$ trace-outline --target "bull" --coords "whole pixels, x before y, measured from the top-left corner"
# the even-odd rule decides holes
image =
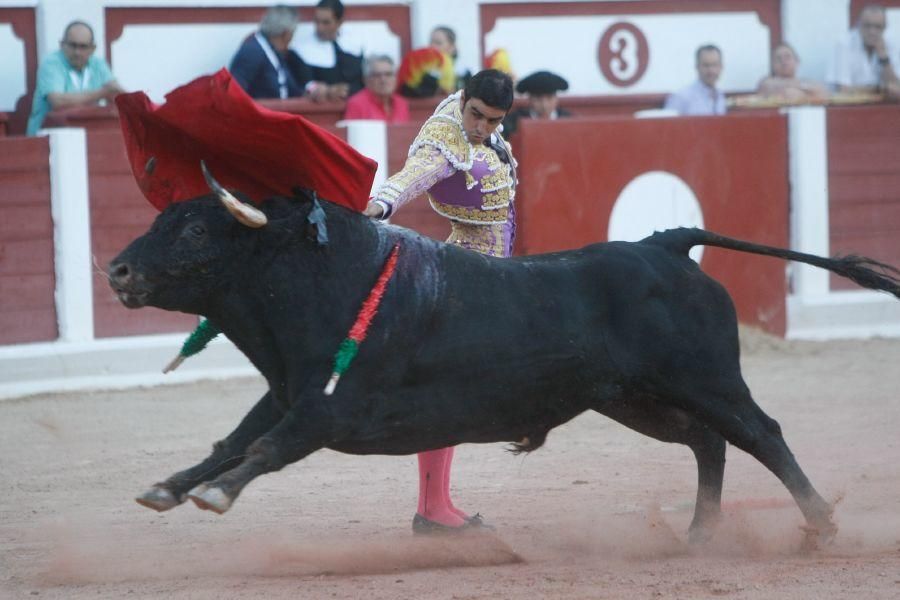
[[[353,454],[402,455],[465,443],[512,442],[515,452],[539,449],[551,429],[591,409],[643,434],[691,448],[698,466],[698,492],[688,535],[692,542],[708,539],[719,517],[727,442],[752,455],[782,481],[803,513],[809,535],[816,539],[833,537],[832,507],[813,487],[784,440],[779,424],[755,403],[740,371],[737,318],[729,293],[687,256],[692,246],[703,245],[797,261],[830,270],[867,287],[900,296],[896,269],[863,257],[826,258],[732,239],[699,229],[672,229],[635,242],[600,243],[571,251],[501,260],[429,239],[403,228],[381,223],[323,200],[324,218],[310,219],[321,205],[310,191],[266,199],[258,208],[214,186],[215,193],[170,206],[108,266],[109,284],[128,308],[150,306],[204,316],[238,347],[264,376],[269,389],[229,436],[215,443],[207,459],[152,486],[136,501],[161,512],[191,499],[200,508],[224,514],[254,477],[278,470],[322,448]],[[359,355],[332,396],[322,393],[332,371],[333,356],[393,247],[401,246],[395,270]]]

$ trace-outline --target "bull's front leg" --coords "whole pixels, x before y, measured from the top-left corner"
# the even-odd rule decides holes
[[[260,475],[278,470],[324,447],[333,436],[330,425],[331,419],[322,405],[315,402],[300,401],[295,403],[285,416],[270,430],[253,442],[249,447],[242,461],[236,466],[218,476],[215,480],[202,484],[188,493],[188,497],[200,508],[221,514],[227,511],[247,484]],[[316,391],[320,397],[322,391]]]
[[[164,481],[157,483],[135,499],[139,504],[158,511],[168,510],[186,501],[188,491],[237,466],[248,454],[248,447],[256,440],[279,422],[284,414],[275,404],[271,392],[267,392],[243,419],[236,429],[226,438],[215,443],[211,454],[199,464],[174,474]]]

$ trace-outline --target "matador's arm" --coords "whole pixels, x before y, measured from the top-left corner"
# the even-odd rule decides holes
[[[382,207],[384,212],[381,218],[386,218],[392,215],[398,208],[427,191],[438,182],[451,176],[456,170],[438,148],[430,145],[421,145],[407,160],[403,168],[384,182],[373,197],[373,201]]]

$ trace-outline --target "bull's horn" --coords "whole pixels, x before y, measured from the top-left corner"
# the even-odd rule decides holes
[[[267,225],[267,216],[261,211],[240,201],[218,183],[211,174],[206,166],[205,161],[201,161],[201,169],[208,185],[217,195],[228,211],[241,223],[246,226],[253,228],[259,228]]]

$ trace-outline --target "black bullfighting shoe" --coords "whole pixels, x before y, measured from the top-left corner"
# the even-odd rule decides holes
[[[412,529],[415,534],[422,534],[426,535],[435,534],[451,534],[469,531],[493,531],[495,528],[485,523],[483,518],[480,513],[468,518],[463,525],[455,527],[442,524],[428,519],[420,514],[416,513],[412,522]]]

